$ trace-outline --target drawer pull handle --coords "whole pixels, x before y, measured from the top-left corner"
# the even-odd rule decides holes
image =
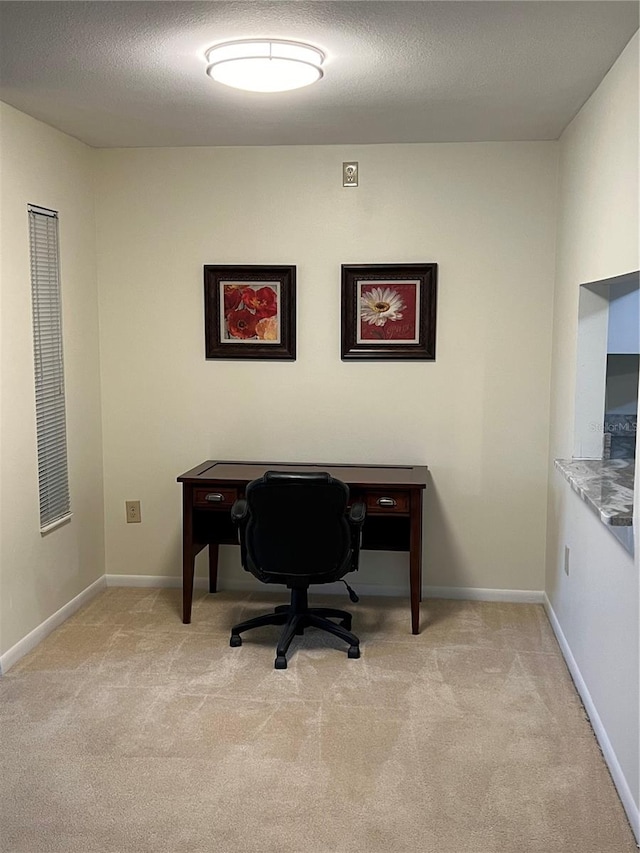
[[[381,507],[394,507],[397,505],[397,501],[395,499],[387,497],[381,497],[377,500],[377,504]]]
[[[223,502],[225,499],[224,495],[220,493],[211,493],[206,495],[205,500],[209,502]]]

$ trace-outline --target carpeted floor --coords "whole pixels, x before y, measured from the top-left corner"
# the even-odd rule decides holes
[[[294,641],[287,671],[273,670],[276,627],[250,632],[241,648],[228,647],[229,626],[286,599],[272,594],[197,596],[191,626],[181,624],[179,590],[110,589],[103,592],[1,678],[0,849],[4,853],[633,853],[637,849],[609,775],[541,606],[447,601],[423,601],[423,631],[411,636],[407,601],[371,597],[351,606],[347,597],[327,601],[354,612],[353,629],[362,640],[362,658],[350,661],[338,640],[313,631]]]

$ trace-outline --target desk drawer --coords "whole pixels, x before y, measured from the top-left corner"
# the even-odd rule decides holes
[[[205,507],[213,509],[225,509],[229,510],[235,501],[238,495],[238,490],[235,488],[222,488],[213,487],[209,488],[196,488],[194,491],[194,506],[199,507]]]
[[[400,514],[409,512],[409,492],[391,490],[387,491],[381,491],[366,492],[366,502],[367,512],[371,513]]]

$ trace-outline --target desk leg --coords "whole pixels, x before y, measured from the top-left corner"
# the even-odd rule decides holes
[[[196,553],[193,541],[193,514],[191,489],[185,484],[183,488],[183,624],[189,624],[191,620],[195,558]]]
[[[420,614],[422,562],[422,491],[412,493],[411,500],[410,558],[410,585],[412,634],[420,633]]]
[[[219,544],[211,542],[208,546],[209,570],[209,593],[215,593],[217,589],[218,560],[219,556]]]
[[[188,625],[191,621],[191,615],[193,591],[193,586],[195,562],[195,555],[189,546],[185,543],[183,551],[183,623]]]

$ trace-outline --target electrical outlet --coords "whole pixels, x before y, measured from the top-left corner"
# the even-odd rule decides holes
[[[125,501],[126,513],[126,519],[127,523],[141,523],[141,514],[140,501]]]
[[[569,576],[570,552],[570,547],[565,545],[564,552],[564,570],[566,575]]]

